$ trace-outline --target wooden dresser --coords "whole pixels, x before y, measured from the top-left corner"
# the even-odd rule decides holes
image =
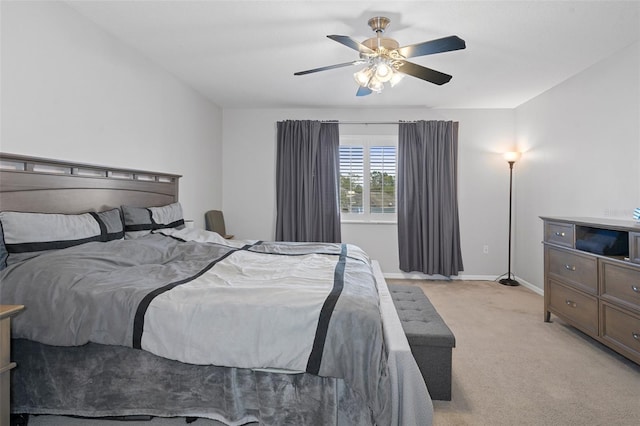
[[[10,422],[10,370],[15,367],[15,363],[10,362],[10,321],[11,317],[19,313],[25,307],[21,305],[0,305],[0,426],[8,426]]]
[[[640,224],[632,221],[580,218],[540,217],[544,222],[544,297],[545,322],[549,322],[553,314],[636,363],[640,364]]]

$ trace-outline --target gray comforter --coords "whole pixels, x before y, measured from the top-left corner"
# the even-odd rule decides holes
[[[341,378],[368,403],[375,424],[388,424],[390,414],[390,389],[377,291],[368,259],[358,247],[342,244],[275,243],[252,242],[244,245],[209,242],[189,230],[169,236],[156,234],[137,239],[86,244],[45,254],[9,267],[0,273],[0,300],[4,303],[26,304],[27,309],[14,320],[13,336],[56,346],[77,346],[91,342],[110,345],[130,346],[185,363],[245,368],[302,371],[323,376]]]

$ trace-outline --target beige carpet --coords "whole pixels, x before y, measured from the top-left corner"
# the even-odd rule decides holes
[[[453,351],[452,401],[434,401],[434,425],[584,425],[640,425],[640,367],[563,323],[552,315],[552,323],[543,323],[543,298],[524,287],[506,287],[495,282],[479,281],[453,281],[447,282],[390,280],[388,282],[419,285],[428,296],[456,337],[456,347]]]
[[[453,401],[434,401],[434,426],[470,425],[507,426],[523,425],[634,426],[640,425],[640,367],[552,317],[553,323],[543,323],[543,298],[523,287],[506,287],[494,282],[477,281],[425,282],[389,280],[389,282],[420,285],[456,336],[456,347],[453,351]],[[53,416],[36,416],[29,421],[32,426],[53,426],[110,425],[123,426],[184,425],[184,419],[156,419],[152,422],[125,423],[106,421],[92,421]],[[200,419],[193,425],[202,426],[220,424],[209,420]]]

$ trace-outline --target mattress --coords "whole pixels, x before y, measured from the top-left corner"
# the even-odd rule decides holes
[[[68,376],[94,377],[96,362],[90,363],[88,376],[72,358],[88,348],[95,353],[138,352],[179,364],[208,371],[216,383],[226,383],[220,390],[241,402],[256,398],[257,381],[264,384],[271,393],[260,392],[262,403],[242,410],[216,406],[191,408],[181,403],[180,414],[155,407],[154,415],[182,415],[212,417],[232,424],[253,417],[270,425],[269,407],[280,407],[279,412],[305,413],[312,418],[321,416],[311,408],[325,407],[337,425],[348,418],[356,424],[431,424],[431,403],[378,268],[359,247],[346,244],[282,243],[255,241],[220,241],[214,233],[193,229],[173,230],[152,233],[140,239],[90,243],[48,253],[8,267],[2,272],[2,302],[24,304],[28,309],[13,322],[17,348],[25,347],[24,358],[17,363],[50,364],[44,359],[28,361],[32,353],[69,357],[71,365],[79,374],[46,372],[55,378],[50,389],[65,389],[55,382]],[[16,395],[24,395],[24,401],[18,399],[14,408],[26,413],[54,409],[51,401],[62,398],[53,394],[30,407],[34,377],[17,375]],[[101,403],[72,404],[75,415],[104,415],[104,407],[114,406],[121,383],[113,388],[114,394],[99,392],[95,395]],[[112,367],[97,376],[115,378],[115,364],[103,363]],[[296,401],[291,395],[318,395],[318,399]],[[154,398],[169,395],[177,390],[161,389]],[[124,363],[136,369],[137,360]],[[137,410],[133,406],[119,411]]]

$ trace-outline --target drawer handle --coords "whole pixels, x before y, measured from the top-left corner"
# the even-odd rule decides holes
[[[576,267],[573,265],[571,265],[565,264],[565,269],[571,271],[576,271]]]
[[[561,232],[557,231],[559,232],[555,232],[555,235],[561,237],[565,237],[566,233],[565,235],[565,232]]]
[[[631,288],[634,292],[639,293],[640,293],[640,287],[639,287],[636,285],[631,285]]]
[[[632,332],[632,336],[635,340],[640,341],[640,334],[635,332]]]
[[[568,299],[566,299],[565,303],[567,303],[565,304],[574,308],[578,307],[577,306],[577,303]]]

